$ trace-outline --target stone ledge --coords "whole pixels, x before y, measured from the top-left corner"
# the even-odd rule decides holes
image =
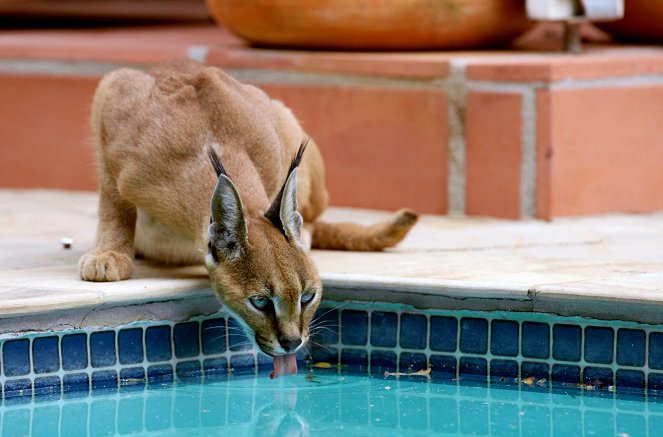
[[[663,214],[638,216],[620,215],[578,219],[560,219],[550,223],[536,221],[512,222],[490,219],[476,219],[424,216],[412,233],[398,248],[381,253],[314,251],[313,256],[320,269],[325,285],[327,299],[396,302],[424,308],[545,312],[574,316],[656,323],[663,323],[663,253],[659,250],[663,239]],[[96,194],[32,190],[0,190],[0,333],[37,319],[54,320],[61,325],[81,323],[81,316],[94,311],[105,316],[90,319],[112,324],[112,314],[117,313],[118,321],[158,319],[162,310],[150,312],[144,305],[172,302],[188,315],[198,302],[210,302],[213,296],[203,267],[163,268],[138,261],[134,279],[115,283],[89,283],[78,280],[76,262],[81,254],[92,248],[96,223]],[[334,208],[325,213],[328,220],[370,223],[385,217],[385,212]],[[59,241],[64,236],[76,238],[70,250],[63,249]]]

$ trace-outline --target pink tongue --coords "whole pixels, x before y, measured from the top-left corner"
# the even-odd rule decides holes
[[[285,375],[296,374],[298,370],[297,366],[296,357],[295,353],[290,355],[274,356],[273,359],[274,370],[270,375],[270,380]]]

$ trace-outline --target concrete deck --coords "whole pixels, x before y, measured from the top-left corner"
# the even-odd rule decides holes
[[[594,318],[628,320],[646,323],[663,323],[663,213],[648,215],[620,215],[575,219],[559,219],[550,223],[537,221],[517,222],[488,219],[424,216],[408,238],[397,248],[383,253],[361,253],[314,251],[313,255],[324,279],[326,299],[397,302],[414,306],[450,309],[533,311]],[[109,325],[131,321],[174,317],[183,319],[192,315],[214,312],[217,307],[203,267],[163,268],[139,260],[134,279],[115,283],[91,283],[78,280],[77,259],[93,247],[96,224],[97,194],[81,192],[0,190],[0,333],[93,325]],[[332,208],[325,214],[327,220],[371,223],[385,216],[379,212]],[[63,236],[76,240],[70,249],[65,249],[61,243]]]

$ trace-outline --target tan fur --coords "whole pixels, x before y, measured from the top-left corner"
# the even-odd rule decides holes
[[[309,324],[321,298],[321,281],[310,255],[263,216],[277,196],[287,177],[290,163],[306,135],[289,109],[257,88],[241,84],[218,69],[184,61],[146,73],[122,68],[105,76],[97,88],[92,109],[92,123],[97,145],[100,180],[99,222],[96,249],[80,258],[79,269],[81,278],[90,281],[117,281],[132,276],[134,253],[165,264],[206,262],[214,290],[222,301],[249,326],[262,350],[271,355],[289,352],[281,347],[284,339],[301,339],[304,344],[309,336]],[[322,156],[314,142],[310,141],[297,172],[296,193],[298,208],[311,235],[311,245],[318,249],[379,250],[398,244],[416,221],[416,214],[404,209],[388,222],[366,227],[350,224],[332,224],[315,222],[327,205]],[[210,200],[218,179],[207,155],[210,147],[218,155],[240,197],[244,220],[248,232],[247,241],[241,244],[241,255],[238,260],[223,259],[216,263],[209,255]],[[247,300],[256,295],[269,297],[273,303],[272,313],[256,310]],[[308,306],[299,302],[305,292],[316,292],[316,298]]]

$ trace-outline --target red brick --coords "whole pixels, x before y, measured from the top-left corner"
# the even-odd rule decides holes
[[[472,215],[484,215],[514,219],[520,218],[521,125],[521,112],[522,98],[520,94],[493,93],[487,92],[469,92],[467,98],[466,127],[466,175],[467,179],[466,202],[466,213]]]
[[[544,81],[549,82],[567,79],[598,79],[608,77],[624,77],[647,74],[663,74],[663,51],[646,51],[630,49],[613,50],[609,52],[602,50],[588,50],[582,55],[559,54],[553,55],[510,54],[506,56],[483,58],[468,65],[466,72],[467,78],[473,80],[502,81]]]
[[[550,116],[550,207],[552,216],[567,216],[605,213],[614,211],[636,213],[649,212],[663,208],[663,137],[661,127],[663,116],[663,86],[630,88],[607,88],[560,90],[551,91],[548,98],[543,93],[539,97],[539,108],[549,99],[549,115],[544,112],[538,116]]]
[[[98,78],[88,77],[63,77],[32,75],[6,75],[0,75],[0,87],[3,96],[0,100],[0,118],[3,122],[0,126],[0,162],[2,166],[0,173],[0,187],[23,188],[43,187],[79,190],[95,190],[97,185],[95,162],[89,125],[89,108]]]
[[[222,47],[212,47],[206,59],[206,63],[224,68],[250,68],[313,72],[342,73],[347,74],[370,75],[409,78],[446,78],[449,73],[449,55],[434,53],[374,53],[360,52],[356,53],[304,51],[236,48]]]
[[[282,100],[293,109],[307,131],[319,145],[326,161],[327,181],[331,204],[336,205],[394,210],[406,206],[424,213],[447,213],[447,97],[441,91],[399,89],[322,86],[294,86],[261,84],[262,88],[271,95]]]

